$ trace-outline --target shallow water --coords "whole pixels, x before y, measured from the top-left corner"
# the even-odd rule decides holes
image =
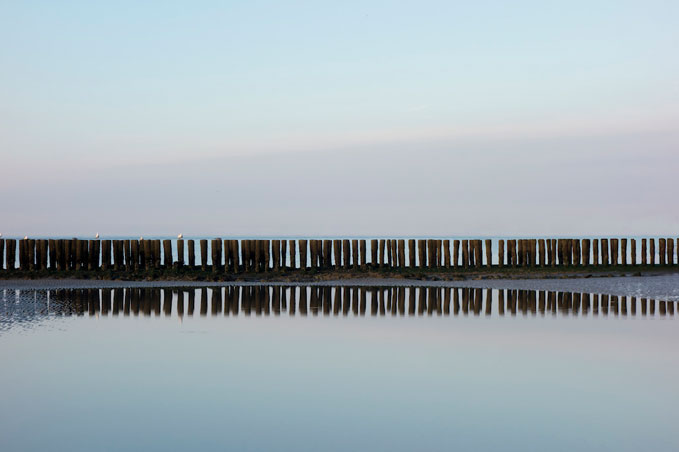
[[[675,350],[679,313],[672,301],[576,291],[562,292],[430,287],[231,286],[214,288],[0,289],[0,389],[0,450],[176,450],[190,447],[211,450],[622,450],[677,450],[679,444],[674,429],[679,390],[679,362]]]

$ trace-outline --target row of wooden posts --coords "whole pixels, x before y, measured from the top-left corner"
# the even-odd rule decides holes
[[[679,262],[675,253],[675,239],[641,239],[641,254],[638,260],[636,239],[533,239],[499,240],[497,264],[493,265],[492,240],[397,239],[347,240],[329,239],[267,240],[259,239],[225,240],[219,239],[199,239],[200,269],[229,272],[259,272],[284,269],[371,268],[380,267],[403,268],[416,268],[527,267],[609,265],[672,265]],[[177,260],[173,259],[172,240],[145,239],[133,240],[84,240],[70,239],[18,239],[18,267],[22,270],[137,270],[142,269],[196,267],[195,240],[176,239]],[[17,239],[0,239],[0,269],[13,269],[17,267]],[[676,249],[679,253],[679,238]]]

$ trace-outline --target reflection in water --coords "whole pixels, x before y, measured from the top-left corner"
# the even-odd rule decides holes
[[[561,315],[580,316],[674,316],[675,302],[641,298],[600,294],[527,290],[433,287],[387,287],[275,286],[254,285],[193,288],[125,288],[103,289],[9,290],[0,290],[0,322],[6,327],[14,322],[24,322],[48,316],[88,315],[93,316],[179,316],[221,316],[281,316],[320,316],[449,316]]]

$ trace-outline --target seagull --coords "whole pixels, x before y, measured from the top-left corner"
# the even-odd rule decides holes
[[[143,236],[140,236],[139,240],[143,240]]]
[[[28,238],[28,236],[26,236],[25,235],[24,240],[27,240]]]
[[[95,238],[98,239],[100,237],[98,232],[97,234],[96,232]]]
[[[179,233],[181,234],[178,234],[178,239],[182,239],[183,238],[183,234]]]

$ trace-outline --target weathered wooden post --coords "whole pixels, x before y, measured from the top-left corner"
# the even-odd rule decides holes
[[[300,239],[298,243],[299,245],[299,268],[302,269],[306,269],[307,267],[307,245],[308,241],[304,239]]]
[[[224,268],[224,272],[229,273],[233,269],[232,260],[232,254],[231,247],[232,241],[227,239],[223,240],[223,244]],[[227,313],[225,310],[225,316]],[[228,304],[228,299],[227,302]]]
[[[187,256],[188,266],[192,269],[196,268],[195,267],[195,242],[193,239],[189,239],[188,241],[187,239]]]
[[[591,262],[590,259],[590,253],[591,243],[590,239],[583,239],[582,244],[582,264],[585,266],[589,266]]]
[[[630,239],[631,262],[631,265],[637,265],[637,247],[636,240],[634,239]]]
[[[287,241],[282,239],[281,244],[281,260],[280,265],[281,269],[285,270],[287,268],[288,256]]]
[[[102,240],[101,245],[102,263],[101,265],[103,270],[107,270],[110,268],[111,258],[111,240]]]
[[[379,249],[377,259],[377,264],[382,268],[385,264],[385,251],[386,243],[384,239],[379,239]]]
[[[163,250],[163,263],[165,268],[167,269],[172,268],[172,247],[171,240],[167,239],[162,240]]]
[[[374,267],[377,263],[378,251],[378,240],[374,239],[371,239],[370,243],[371,247],[371,260],[370,264]]]
[[[486,267],[492,268],[492,243],[490,239],[486,239],[485,242]]]
[[[411,268],[415,268],[416,266],[416,243],[415,239],[408,239],[408,257],[409,267]]]
[[[523,249],[524,241],[523,239],[519,239],[514,243],[516,243],[517,249],[517,255],[516,253],[517,260],[514,262],[519,266],[523,266],[524,264],[524,251]]]
[[[355,269],[359,267],[359,263],[360,263],[358,255],[358,241],[359,240],[355,239],[351,241],[351,267]]]
[[[178,239],[177,242],[177,267],[181,269],[184,265],[184,259],[185,255],[184,248],[184,240],[182,239]],[[134,263],[134,256],[133,258],[132,257]]]
[[[453,242],[453,249],[452,266],[457,268],[460,264],[459,258],[460,256],[460,247],[461,243],[460,240],[454,239]]]
[[[159,269],[160,269],[161,265],[161,240],[155,239],[157,240],[153,240],[154,246],[154,268]],[[122,260],[122,243],[119,245],[121,257],[121,262]]]
[[[132,269],[136,271],[139,269],[140,265],[139,240],[130,240],[131,255]],[[98,264],[99,261],[99,253],[97,250],[97,255],[96,260]],[[99,242],[97,242],[97,248],[99,248]]]
[[[649,261],[650,265],[655,265],[656,259],[655,260],[656,255],[655,246],[655,239],[651,238],[649,240]]]
[[[389,249],[390,257],[389,264],[392,268],[397,266],[397,247],[396,240],[394,239],[390,239],[389,242]]]
[[[648,261],[647,258],[648,254],[647,249],[647,239],[643,238],[641,244],[641,261],[642,265],[647,265]]]
[[[443,240],[443,261],[444,259],[443,265],[444,267],[449,268],[451,267],[451,259],[450,240]]]
[[[356,266],[361,266],[359,267],[363,269],[365,268],[367,264],[366,247],[367,243],[366,240],[362,239],[360,240],[359,241],[359,261],[356,262]]]
[[[474,250],[475,262],[475,267],[482,267],[482,241],[477,239],[478,240],[474,240],[475,244]]]
[[[272,249],[271,253],[273,257],[273,267],[276,271],[280,269],[280,251],[281,249],[280,244],[280,240],[272,240]]]
[[[545,248],[545,240],[543,239],[539,239],[538,242],[538,252],[539,256],[538,260],[538,264],[540,267],[544,267],[546,263]]]
[[[5,268],[5,239],[0,239],[0,270],[6,269]]]
[[[296,240],[289,240],[290,260],[290,268],[293,270],[297,268],[297,251]]]
[[[621,249],[620,250],[621,260],[621,264],[623,265],[627,265],[627,239],[623,237],[620,241],[620,245]]]
[[[666,261],[666,241],[664,238],[660,238],[659,241],[658,245],[659,251],[659,264],[661,265],[665,265]]]
[[[261,255],[263,271],[270,271],[271,251],[271,240],[262,240],[261,247]],[[281,244],[281,268],[285,269],[286,265],[287,251],[287,246],[284,246],[286,240],[283,240]]]
[[[612,238],[610,239],[609,240],[609,245],[610,247],[609,252],[610,264],[614,266],[618,264],[618,243],[617,239],[613,238]]]
[[[202,271],[205,271],[207,267],[207,257],[208,253],[207,244],[207,239],[200,239],[200,247],[201,261],[200,265]]]
[[[343,267],[345,269],[349,269],[350,265],[351,254],[350,241],[347,239],[343,239],[342,241]]]
[[[674,263],[674,243],[673,239],[669,238],[667,240],[667,264],[669,265],[673,265]]]
[[[608,239],[603,238],[600,240],[601,246],[601,251],[602,265],[606,266],[610,266],[609,255],[609,248]]]
[[[323,243],[323,259],[324,263],[323,266],[327,268],[333,267],[332,266],[332,240],[324,240]]]
[[[400,268],[406,268],[407,264],[406,257],[406,248],[405,239],[399,239],[398,242],[398,261]]]
[[[591,248],[592,252],[592,265],[596,266],[600,265],[599,254],[599,240],[597,239],[593,239]]]

